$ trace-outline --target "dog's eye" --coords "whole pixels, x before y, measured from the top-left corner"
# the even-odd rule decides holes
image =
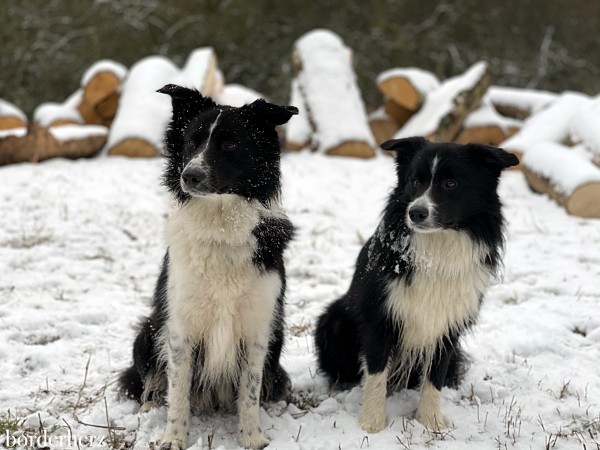
[[[450,179],[448,179],[444,181],[444,188],[449,189],[447,190],[452,190],[458,187],[458,183],[456,180]]]
[[[237,148],[237,143],[232,141],[226,141],[222,143],[222,149],[225,150],[229,151],[233,150]]]
[[[414,178],[412,181],[412,183],[413,187],[418,188],[420,185],[420,180],[418,178]]]

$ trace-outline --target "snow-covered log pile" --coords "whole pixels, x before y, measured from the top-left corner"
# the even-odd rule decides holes
[[[566,93],[561,95],[549,106],[537,113],[530,116],[524,123],[522,129],[511,138],[500,144],[502,147],[520,156],[522,169],[530,186],[534,191],[547,194],[554,199],[571,214],[583,217],[600,217],[600,168],[593,163],[600,145],[598,126],[600,115],[599,107],[600,101],[578,93]]]
[[[293,79],[291,85],[290,105],[296,106],[299,110],[299,114],[293,116],[286,125],[285,138],[285,147],[287,150],[296,151],[309,147],[311,144],[312,128],[308,116],[302,93],[301,94],[299,84],[297,79]]]
[[[8,130],[18,128],[26,127],[28,122],[25,114],[15,105],[7,101],[0,99],[0,130]]]
[[[155,92],[165,85],[172,83],[200,90],[205,95],[215,97],[221,95],[223,87],[223,78],[217,67],[216,57],[212,48],[202,48],[192,51],[184,66],[181,70],[165,57],[153,56],[142,59],[131,67],[128,77],[123,85],[119,107],[111,128],[108,141],[103,151],[110,155],[118,155],[147,157],[156,156],[162,153],[163,136],[171,116],[170,97]]]
[[[363,102],[352,65],[352,53],[344,44],[339,36],[329,30],[315,30],[306,34],[296,41],[293,56],[297,77],[298,88],[311,128],[310,144],[313,149],[319,152],[331,155],[353,156],[367,158],[375,156],[375,140],[369,126],[365,106]]]
[[[558,99],[558,94],[544,91],[507,87],[491,86],[488,91],[487,96],[493,105],[497,112],[504,116],[522,120],[542,110]]]
[[[27,129],[23,128],[11,130],[0,134],[0,165],[24,162],[37,162],[56,157],[72,158],[91,157],[98,153],[106,141],[108,129],[100,125],[63,125],[48,127],[41,126],[34,122]]]
[[[504,116],[498,113],[487,94],[482,100],[479,107],[468,115],[463,122],[462,128],[455,140],[460,143],[479,143],[497,146],[504,141],[516,133],[522,127],[522,121],[514,118]]]
[[[422,106],[394,136],[394,138],[400,138],[414,136],[422,136],[435,141],[451,141],[457,136],[464,120],[470,112],[477,108],[491,81],[485,62],[479,62],[468,69],[464,74],[450,78],[442,83],[439,87],[428,94],[423,102]]]

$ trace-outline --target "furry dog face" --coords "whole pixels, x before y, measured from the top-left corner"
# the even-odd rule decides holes
[[[518,164],[517,157],[501,149],[484,145],[472,144],[465,145],[444,143],[430,143],[421,137],[387,141],[381,147],[385,149],[397,151],[396,157],[399,180],[398,190],[399,200],[406,205],[406,223],[409,228],[418,233],[428,233],[446,229],[467,230],[477,223],[477,216],[488,214],[498,214],[500,204],[496,191],[500,174],[503,169]]]
[[[280,146],[275,127],[285,123],[298,111],[295,107],[273,105],[261,99],[239,108],[217,105],[209,98],[203,97],[198,91],[173,85],[168,85],[157,91],[172,96],[173,117],[166,136],[168,165],[164,178],[164,182],[177,199],[183,203],[193,196],[203,196],[215,194],[235,194],[248,199],[255,199],[265,204],[278,195],[280,187]]]

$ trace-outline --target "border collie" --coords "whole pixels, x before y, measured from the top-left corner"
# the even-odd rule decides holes
[[[261,99],[239,108],[217,105],[197,91],[169,84],[157,92],[171,95],[173,110],[172,119],[166,134],[166,166],[162,180],[177,202],[167,221],[166,230],[167,250],[155,290],[152,313],[142,324],[133,347],[133,365],[120,376],[120,388],[127,396],[142,402],[142,410],[163,402],[166,394],[168,407],[168,421],[161,439],[161,449],[178,450],[186,447],[191,407],[196,412],[205,412],[217,408],[230,409],[237,400],[241,441],[246,448],[261,449],[270,443],[259,428],[259,400],[274,401],[285,397],[291,388],[289,378],[279,361],[284,339],[284,310],[285,278],[283,253],[293,234],[293,226],[280,207],[280,146],[275,127],[287,122],[298,110],[293,107],[272,105]]]
[[[440,392],[443,386],[457,386],[467,364],[459,343],[460,336],[476,321],[483,295],[489,282],[499,272],[504,243],[501,205],[497,192],[499,177],[502,170],[518,163],[516,156],[497,148],[473,144],[431,143],[420,137],[386,141],[381,148],[395,151],[398,184],[390,196],[381,221],[373,236],[367,241],[359,254],[354,275],[348,292],[328,307],[318,321],[315,339],[319,366],[332,382],[347,385],[357,384],[362,378],[364,399],[358,422],[366,432],[378,432],[386,426],[385,398],[388,390],[420,385],[421,397],[415,416],[426,427],[437,431],[448,426],[440,408]]]

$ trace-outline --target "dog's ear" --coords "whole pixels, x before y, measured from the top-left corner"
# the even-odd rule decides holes
[[[515,155],[500,148],[482,144],[466,144],[468,154],[471,159],[476,161],[495,171],[500,172],[505,169],[519,164],[519,159]]]
[[[424,137],[410,137],[409,138],[393,139],[386,141],[381,144],[382,149],[396,152],[396,160],[399,164],[409,162],[417,152],[426,146],[428,142]]]
[[[198,113],[216,107],[215,102],[209,97],[203,97],[201,93],[195,89],[187,88],[173,84],[169,84],[156,91],[171,96],[173,111],[172,122],[175,124],[187,125]]]
[[[293,115],[299,114],[298,108],[291,106],[283,106],[277,105],[267,102],[263,99],[259,99],[246,106],[247,109],[259,119],[263,120],[274,126],[281,125],[287,123]]]

